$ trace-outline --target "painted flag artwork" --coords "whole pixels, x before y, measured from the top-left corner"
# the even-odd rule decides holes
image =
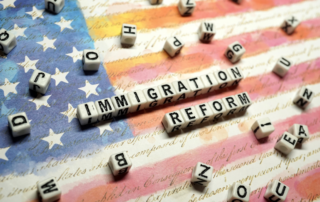
[[[17,45],[8,55],[0,54],[0,202],[41,202],[36,183],[52,177],[61,188],[61,202],[174,202],[227,201],[228,190],[236,181],[251,187],[250,201],[265,201],[264,195],[269,184],[278,179],[290,188],[286,200],[292,202],[320,201],[320,22],[320,0],[243,0],[240,4],[230,0],[198,0],[192,15],[181,16],[178,9],[179,0],[164,0],[159,4],[151,5],[149,0],[65,0],[64,8],[57,15],[46,11],[44,0],[0,0],[0,27],[16,35]],[[189,78],[193,76],[199,76],[235,66],[241,69],[245,77],[237,86],[214,91],[184,100],[146,109],[107,121],[82,126],[77,117],[77,105]],[[245,114],[228,116],[216,122],[211,121],[171,133],[166,132],[161,122],[166,113],[237,94],[246,91],[253,102]],[[302,144],[298,145],[286,156],[274,148],[277,141],[293,124],[307,125],[311,137]],[[108,163],[110,156],[121,151],[127,152],[133,165],[130,171],[120,179],[113,176]],[[25,111],[31,125],[31,134],[13,138],[8,125],[8,116]],[[191,183],[192,171],[199,161],[213,167],[211,183],[204,187],[198,187]],[[52,75],[49,87],[45,94],[38,94],[29,89],[29,79],[36,69]],[[270,119],[275,129],[267,138],[258,141],[250,127],[256,120],[265,117]],[[83,70],[82,58],[84,49],[96,49],[102,61],[98,71],[88,72]],[[307,85],[314,93],[314,99],[305,110],[292,103],[299,89]],[[122,47],[120,39],[122,24],[136,25],[137,33],[135,44],[131,47]],[[224,54],[228,46],[237,41],[247,50],[240,61],[233,65]],[[181,38],[185,45],[175,57],[170,57],[163,49],[166,39],[175,36]],[[202,22],[214,23],[215,34],[211,43],[204,43],[199,40],[198,30]],[[285,76],[281,78],[272,71],[280,57],[288,58],[293,64]],[[282,22],[292,16],[301,22],[290,36],[281,29]]]

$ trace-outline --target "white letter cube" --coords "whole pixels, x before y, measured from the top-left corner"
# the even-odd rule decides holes
[[[211,42],[216,32],[215,29],[214,24],[210,22],[201,22],[198,32],[199,40],[203,42],[207,42],[205,43]]]
[[[172,84],[170,83],[166,83],[168,84],[163,84],[158,86],[160,94],[162,98],[162,102],[159,104],[165,104],[176,101],[177,100],[179,96],[176,92]]]
[[[193,169],[191,181],[194,184],[203,185],[201,186],[206,186],[211,182],[212,178],[213,167],[209,165],[199,162],[198,162],[194,169]]]
[[[227,201],[227,202],[240,201],[245,202],[249,202],[249,201],[251,190],[250,186],[236,182],[229,188],[228,192]]]
[[[60,189],[58,184],[54,178],[49,178],[45,180],[43,180],[38,182],[38,190],[42,199],[42,202],[53,202],[58,200],[61,196],[61,189]]]
[[[237,100],[240,105],[240,107],[238,111],[237,112],[239,113],[244,112],[251,106],[252,102],[250,97],[248,93],[246,92],[241,93],[236,95],[235,96]]]
[[[230,62],[235,63],[240,60],[242,56],[246,51],[244,47],[237,41],[229,45],[225,53],[225,55],[229,60]]]
[[[127,46],[133,46],[136,40],[137,36],[137,29],[136,25],[127,24],[123,24],[122,26],[121,39],[121,44]]]
[[[204,87],[202,91],[204,92],[202,93],[208,93],[214,90],[217,90],[219,86],[217,81],[213,74],[206,74],[201,76],[200,77],[200,78]]]
[[[222,98],[222,101],[226,109],[226,116],[235,114],[240,108],[241,107],[237,100],[235,96],[230,96]]]
[[[187,98],[192,97],[193,93],[190,88],[189,84],[188,84],[187,80],[179,80],[172,82],[173,88],[174,86],[175,91],[177,94],[177,99],[173,101],[178,101],[183,100]]]
[[[240,68],[236,67],[231,67],[233,68],[228,68],[227,71],[229,75],[230,76],[232,81],[230,86],[234,86],[238,85],[240,81],[244,78],[244,76]]]
[[[16,47],[17,44],[16,37],[11,31],[8,31],[4,29],[1,29],[0,32],[0,51],[2,51],[6,54],[9,54],[14,47]]]
[[[8,125],[12,133],[12,136],[15,137],[22,136],[30,133],[31,127],[29,121],[25,112],[20,112],[22,113],[19,113],[11,115],[8,116]]]
[[[132,167],[132,163],[129,156],[126,151],[111,155],[109,161],[109,166],[114,176],[122,175],[127,173],[130,169]]]
[[[281,25],[281,29],[285,32],[290,35],[291,34],[293,33],[296,28],[300,23],[300,21],[293,16],[292,16],[288,18],[284,20],[284,21]]]
[[[181,15],[183,16],[187,16],[192,14],[195,8],[196,4],[194,0],[179,0],[178,7],[178,9]]]
[[[162,103],[163,99],[159,91],[158,87],[153,87],[145,89],[144,88],[143,92],[147,101],[146,108],[150,108],[155,107],[161,104],[159,103]]]
[[[39,93],[45,94],[50,84],[51,79],[51,75],[45,72],[37,70],[34,70],[34,71],[29,81],[29,87],[30,89],[35,91]]]
[[[183,118],[186,123],[186,126],[184,127],[189,127],[195,125],[196,125],[201,122],[200,118],[197,113],[195,108],[193,107],[195,106],[189,106],[191,107],[184,108],[180,110],[181,114]]]
[[[315,93],[308,87],[302,87],[298,92],[295,97],[293,101],[293,103],[297,105],[302,108],[306,108],[311,102],[313,99]]]
[[[227,112],[227,110],[221,99],[217,99],[219,100],[216,100],[208,102],[208,104],[211,109],[213,113],[213,117],[212,120],[215,121],[219,120],[221,117],[226,116]]]
[[[294,63],[290,60],[286,58],[282,57],[277,61],[277,62],[273,69],[273,72],[277,74],[278,76],[283,77],[284,77],[289,70],[293,64]]]
[[[289,128],[288,132],[298,138],[298,143],[303,143],[309,139],[309,133],[308,126],[299,124],[294,124]]]
[[[181,38],[177,36],[173,36],[173,37],[168,38],[166,41],[163,49],[172,57],[173,57],[179,54],[184,45],[184,43]]]
[[[78,105],[77,110],[77,118],[78,118],[81,125],[85,125],[97,122],[98,120],[98,113],[96,108],[94,102],[87,102],[89,103],[80,104]]]
[[[101,121],[105,121],[110,119],[116,116],[117,116],[116,111],[114,107],[110,98],[105,98],[107,99],[102,99],[95,102],[95,106],[98,113],[98,120]]]
[[[275,149],[276,149],[284,154],[289,154],[295,147],[297,143],[298,139],[298,138],[287,132],[284,132],[282,136],[278,139],[275,145]]]
[[[192,96],[193,97],[195,97],[204,93],[205,93],[204,90],[205,88],[203,83],[202,82],[200,77],[193,77],[187,80],[190,87],[191,92],[193,93]]]
[[[57,14],[60,13],[63,8],[65,4],[65,0],[45,0],[45,9],[50,12]]]
[[[257,139],[259,139],[267,137],[273,132],[274,132],[275,129],[271,121],[268,117],[264,117],[264,118],[257,119],[252,126],[251,129],[255,135]]]
[[[98,51],[94,50],[85,49],[83,52],[83,70],[88,71],[98,71],[101,62]]]
[[[135,90],[137,91],[130,92],[127,94],[130,102],[131,104],[131,106],[129,110],[129,113],[132,113],[145,109],[147,105],[147,101],[144,94],[142,90]]]
[[[200,122],[198,123],[200,124],[208,121],[213,119],[213,112],[211,108],[207,103],[202,103],[204,104],[201,104],[194,106],[199,117]]]
[[[213,73],[218,83],[218,87],[216,88],[221,89],[231,85],[232,83],[232,79],[227,70],[218,70]]]
[[[113,96],[111,99],[112,102],[115,109],[115,112],[116,116],[123,116],[129,113],[129,110],[131,106],[131,104],[127,94],[123,94],[118,96]]]
[[[276,180],[269,184],[269,185],[265,193],[264,198],[272,202],[278,201],[276,202],[283,202],[286,198],[289,191],[289,187],[277,180]]]
[[[162,123],[167,132],[168,133],[169,133],[185,128],[187,124],[183,118],[181,113],[178,109],[177,111],[170,112],[166,114],[165,115],[162,120]]]

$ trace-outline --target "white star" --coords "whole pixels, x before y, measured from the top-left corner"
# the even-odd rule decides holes
[[[77,110],[77,108],[73,108],[73,107],[69,102],[68,107],[69,108],[65,111],[64,112],[60,112],[62,115],[63,113],[63,115],[68,117],[68,123],[69,123],[75,118],[77,118],[76,114]]]
[[[37,110],[42,106],[50,107],[50,106],[47,101],[48,101],[48,99],[52,96],[50,95],[46,96],[42,96],[42,95],[38,93],[37,97],[33,99],[31,99],[28,101],[34,102],[36,105],[36,110]]]
[[[29,56],[25,56],[25,61],[21,63],[18,63],[19,65],[24,67],[25,73],[26,73],[31,69],[35,70],[37,69],[36,66],[36,62],[37,64],[38,60],[31,60],[27,57]]]
[[[16,94],[17,94],[16,87],[20,82],[11,83],[6,77],[5,80],[5,81],[3,85],[0,85],[0,90],[1,88],[4,92],[4,96],[6,97],[10,92]]]
[[[56,86],[61,82],[69,83],[68,82],[67,80],[66,77],[67,76],[69,72],[60,72],[60,71],[57,67],[56,69],[56,73],[50,77],[56,81]]]
[[[3,5],[3,9],[4,11],[7,7],[11,7],[15,8],[14,2],[17,0],[2,0],[4,1],[0,1],[0,5],[1,3]]]
[[[56,144],[63,146],[63,143],[61,142],[61,138],[64,133],[55,134],[53,130],[51,129],[49,129],[49,136],[42,138],[41,139],[49,143],[49,150]]]
[[[35,20],[37,18],[43,18],[42,12],[43,14],[44,10],[44,9],[39,10],[34,6],[33,5],[33,10],[29,12],[25,12],[30,15],[31,15],[33,20]]]
[[[112,121],[105,122],[104,120],[104,122],[100,122],[95,125],[94,126],[98,127],[100,131],[100,135],[101,135],[105,132],[104,131],[108,130],[109,131],[113,131],[113,130],[110,125]]]
[[[72,29],[73,30],[72,26],[71,28],[71,22],[72,24],[73,20],[65,20],[62,16],[60,21],[55,23],[56,24],[61,27],[61,32],[66,28]]]
[[[27,27],[22,28],[21,26],[21,28],[16,24],[14,24],[14,28],[11,30],[17,38],[19,36],[26,37],[24,33],[27,28]]]
[[[67,55],[73,58],[73,62],[75,63],[78,59],[81,60],[83,55],[83,52],[79,51],[74,47],[73,48],[73,52],[71,53],[65,55]]]
[[[86,98],[88,98],[91,94],[98,95],[99,95],[96,91],[96,89],[99,84],[97,84],[91,85],[86,79],[86,83],[84,87],[80,88],[78,88],[86,93]]]
[[[8,159],[6,155],[5,156],[6,152],[11,148],[9,147],[5,148],[0,148],[0,159],[2,159],[8,161]]]
[[[39,42],[36,42],[39,44],[43,46],[43,51],[45,51],[49,48],[56,49],[55,45],[54,47],[54,41],[55,43],[56,39],[51,39],[53,40],[48,39],[47,36],[44,35],[44,37],[43,41]]]

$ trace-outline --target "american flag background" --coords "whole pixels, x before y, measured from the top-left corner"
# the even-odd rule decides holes
[[[0,55],[0,201],[39,201],[36,186],[37,182],[48,177],[54,177],[61,187],[62,193],[60,201],[137,201],[226,201],[228,189],[233,182],[241,181],[250,185],[252,191],[250,201],[264,201],[263,195],[268,184],[276,178],[291,187],[286,201],[320,201],[320,146],[319,104],[320,62],[320,0],[244,0],[240,5],[228,0],[199,0],[193,15],[186,17],[179,16],[176,0],[163,0],[162,4],[153,6],[146,0],[66,0],[64,9],[58,14],[52,14],[44,10],[44,0],[0,0],[0,27],[13,32],[17,39],[17,46],[7,55]],[[87,126],[81,126],[76,115],[76,108],[80,104],[114,96],[131,91],[204,74],[234,66],[223,55],[226,47],[235,41],[240,41],[247,51],[238,65],[246,76],[237,88],[224,89],[180,102],[162,106]],[[166,134],[161,122],[165,113],[235,94],[247,91],[254,103],[245,115],[231,117],[216,123],[207,123],[173,134]],[[273,148],[278,137],[294,123],[308,125],[311,137],[300,149],[296,149],[288,156],[284,156]],[[134,165],[124,179],[114,179],[108,166],[109,156],[119,151],[127,151]],[[191,172],[198,161],[214,166],[212,182],[209,186],[199,190],[190,184]],[[31,124],[31,134],[14,139],[9,131],[7,116],[25,111]],[[255,139],[250,128],[255,119],[264,116],[270,117],[276,129],[264,143]],[[36,68],[52,75],[50,86],[45,95],[36,94],[29,90],[28,81]],[[97,49],[103,59],[98,72],[83,72],[82,54],[83,49]],[[291,103],[300,86],[309,85],[316,94],[312,104],[305,110],[301,110]],[[120,44],[121,23],[137,24],[138,34],[135,46],[123,49]],[[186,44],[178,57],[172,58],[162,50],[166,38],[175,35],[181,36]],[[215,23],[217,33],[212,42],[208,44],[200,43],[197,33],[200,23],[205,20]],[[296,62],[284,79],[272,74],[272,69],[279,56],[286,56]],[[288,35],[279,28],[284,19],[294,14],[301,22],[293,35]]]

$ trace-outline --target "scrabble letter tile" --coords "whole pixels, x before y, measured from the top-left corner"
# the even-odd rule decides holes
[[[114,176],[123,175],[127,173],[130,169],[132,167],[132,163],[128,154],[124,150],[124,152],[117,153],[110,156],[109,162],[109,166]]]
[[[227,96],[229,97],[222,98],[222,101],[226,109],[226,116],[235,114],[240,109],[240,105],[237,100],[235,96]]]
[[[215,29],[214,24],[209,22],[201,22],[198,32],[199,40],[206,43],[211,42],[216,32]]]
[[[200,76],[200,78],[204,86],[203,93],[208,93],[214,90],[217,90],[219,86],[218,83],[213,74],[208,74]]]
[[[192,14],[195,8],[196,4],[194,0],[179,0],[178,7],[178,9],[181,15],[183,16],[187,16]]]
[[[12,136],[15,137],[22,136],[30,133],[31,127],[29,121],[25,112],[20,112],[22,113],[19,113],[11,115],[8,116],[8,125],[12,133]]]
[[[179,110],[178,110],[165,114],[165,116],[163,118],[162,123],[168,134],[169,133],[170,133],[181,129],[186,127],[186,125],[187,125],[182,116]]]
[[[194,106],[189,106],[191,107],[184,108],[180,110],[181,114],[183,118],[186,123],[186,127],[190,127],[191,126],[196,125],[201,121],[196,111]]]
[[[37,185],[38,189],[38,193],[39,192],[42,199],[42,202],[53,202],[58,200],[59,198],[60,200],[61,192],[61,191],[58,184],[54,178],[48,178],[48,179],[41,181],[39,181]]]
[[[218,87],[216,88],[221,89],[231,85],[232,83],[232,79],[228,72],[225,70],[218,70],[220,71],[216,71],[215,70],[214,75],[218,83]]]
[[[177,100],[179,96],[176,92],[172,84],[168,83],[169,84],[165,84],[158,86],[159,90],[161,96],[163,101],[159,104],[165,104],[176,101]]]
[[[269,185],[265,193],[264,198],[272,202],[283,202],[286,198],[289,191],[289,187],[277,180],[276,180],[269,184]]]
[[[150,4],[153,5],[160,4],[164,1],[162,0],[149,0]]]
[[[290,35],[291,34],[293,33],[296,28],[300,23],[300,21],[296,18],[293,16],[290,17],[286,19],[285,19],[281,26],[281,29],[285,32]]]
[[[213,167],[209,165],[199,162],[198,162],[194,169],[193,169],[191,181],[194,184],[203,185],[201,186],[206,186],[211,182],[212,178]]]
[[[235,95],[235,97],[240,106],[238,111],[237,112],[239,113],[244,112],[249,108],[252,103],[252,102],[248,93],[246,92],[245,92]]]
[[[123,116],[129,113],[129,109],[131,106],[131,104],[127,95],[128,94],[122,94],[124,95],[114,96],[111,99],[116,112],[116,116]]]
[[[213,112],[209,105],[206,103],[202,103],[204,104],[201,104],[194,106],[199,117],[199,124],[206,122],[210,120],[212,120],[213,116]]]
[[[285,154],[289,154],[295,147],[297,143],[298,139],[298,138],[287,132],[284,132],[282,136],[278,139],[276,144],[275,145],[275,149],[276,149],[281,152]]]
[[[288,132],[298,138],[298,143],[300,144],[308,140],[309,138],[309,133],[308,126],[299,124],[294,124],[289,128]]]
[[[275,129],[272,123],[268,117],[263,117],[265,118],[261,118],[255,121],[251,128],[251,129],[254,133],[257,139],[265,138],[266,137],[270,135]]]
[[[29,87],[30,89],[35,91],[39,93],[45,94],[49,86],[51,79],[51,75],[42,71],[36,70],[35,69],[29,81]]]
[[[230,62],[235,63],[239,61],[244,53],[246,52],[245,48],[237,41],[229,45],[225,53],[225,55],[229,60]]]
[[[236,182],[229,188],[228,193],[227,202],[237,202],[235,201],[244,202],[249,202],[249,201],[251,190],[250,186]]]
[[[216,100],[208,102],[208,104],[211,109],[213,113],[213,119],[211,120],[215,121],[219,120],[219,119],[227,114],[227,111],[221,99],[217,99],[219,100]]]
[[[77,108],[77,116],[81,125],[85,125],[93,123],[98,121],[98,112],[95,106],[94,102],[90,102],[83,104],[79,104]]]
[[[190,87],[191,92],[193,93],[192,96],[193,97],[195,97],[204,93],[204,86],[200,78],[201,77],[193,77],[187,80]]]
[[[45,9],[50,12],[53,13],[57,14],[60,13],[63,8],[65,4],[65,0],[45,0]]]
[[[98,70],[100,66],[101,60],[100,60],[98,51],[94,50],[85,49],[83,52],[83,61],[82,59],[83,65],[83,70],[86,71],[98,71]]]
[[[0,32],[0,51],[2,51],[6,54],[9,54],[14,47],[16,47],[17,43],[15,35],[10,31],[4,30],[6,29],[1,29]]]
[[[131,106],[129,110],[129,113],[137,112],[137,111],[145,109],[145,108],[147,105],[147,101],[144,94],[142,90],[136,90],[138,91],[130,92],[128,93],[128,97],[131,104]]]
[[[98,119],[99,121],[103,121],[108,120],[116,116],[117,116],[116,111],[114,107],[110,98],[106,98],[106,99],[99,100],[95,102],[96,109],[98,113]]]
[[[273,69],[273,72],[277,74],[279,76],[284,77],[289,70],[290,68],[293,64],[293,62],[286,58],[282,57],[277,61],[277,62]]]
[[[184,43],[181,39],[181,38],[177,36],[173,36],[173,37],[168,38],[166,41],[163,49],[172,57],[173,57],[179,54],[184,45]]]
[[[150,108],[155,107],[161,104],[159,103],[162,103],[162,98],[160,93],[158,89],[158,87],[151,87],[153,88],[148,88],[143,90],[143,92],[147,101],[147,103],[146,108]]]
[[[244,78],[244,76],[241,70],[237,67],[234,67],[227,69],[227,73],[228,72],[230,76],[232,81],[230,86],[234,86],[238,85],[240,81]]]
[[[172,84],[174,88],[176,93],[177,93],[177,99],[173,101],[176,101],[183,100],[187,98],[192,97],[193,93],[190,88],[189,84],[188,84],[187,80],[179,80],[172,83]]]
[[[133,46],[136,40],[137,36],[137,29],[136,25],[124,24],[122,25],[121,40],[121,44],[124,46]]]
[[[302,87],[298,92],[293,101],[293,103],[297,105],[302,108],[306,108],[310,103],[312,100],[314,96],[314,92],[308,87]]]

